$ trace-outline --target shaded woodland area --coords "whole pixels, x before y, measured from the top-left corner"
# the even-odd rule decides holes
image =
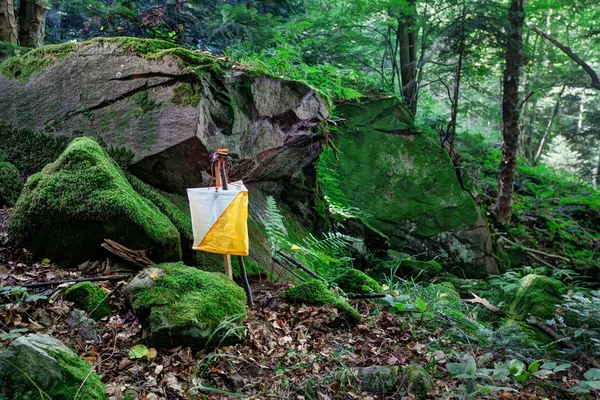
[[[0,315],[0,399],[52,399],[376,399],[411,398],[594,399],[600,396],[600,8],[595,0],[517,0],[223,0],[111,1],[0,0]],[[233,258],[233,280],[225,276],[222,255],[198,250],[186,188],[218,186],[213,151],[229,148],[228,178],[244,181],[248,192],[248,255]]]

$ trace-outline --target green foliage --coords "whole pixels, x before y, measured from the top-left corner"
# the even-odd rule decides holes
[[[584,351],[596,355],[600,355],[600,321],[598,318],[600,311],[600,291],[596,290],[588,293],[582,291],[570,294],[566,294],[562,296],[562,300],[557,311],[557,314],[551,324],[554,330],[567,337],[580,348]]]
[[[301,304],[314,305],[319,305],[328,304],[337,308],[350,325],[354,325],[360,323],[362,319],[361,315],[343,299],[338,295],[329,289],[325,283],[319,280],[312,280],[288,289],[280,294],[282,297],[292,302]]]
[[[68,143],[68,138],[48,135],[44,133],[32,131],[28,129],[19,129],[7,123],[0,122],[0,151],[6,155],[6,160],[15,166],[18,170],[28,174],[39,172],[44,166],[56,160],[66,147]]]
[[[98,320],[110,315],[111,309],[110,309],[108,297],[100,287],[90,282],[79,282],[65,291],[65,298],[69,301],[73,302],[75,307],[88,313],[93,319]]]
[[[181,260],[180,234],[169,219],[151,202],[137,194],[122,172],[93,139],[82,137],[73,140],[69,146],[54,163],[47,165],[41,172],[30,177],[14,209],[9,227],[12,240],[25,244],[33,251],[71,265],[84,261],[101,251],[100,244],[107,238],[115,238],[128,247],[138,249],[151,249],[150,256],[158,260]],[[47,232],[54,232],[51,238]]]
[[[16,202],[23,188],[23,180],[20,175],[18,170],[10,163],[0,161],[0,205],[4,205],[13,206]]]
[[[337,269],[346,265],[353,259],[348,256],[352,244],[358,240],[349,236],[344,235],[338,232],[332,232],[324,233],[322,239],[318,239],[310,233],[305,233],[293,235],[286,226],[282,215],[274,198],[270,195],[266,201],[264,224],[267,238],[272,254],[280,251],[286,253],[292,252],[292,256],[306,266],[310,266],[314,272],[326,277],[330,277],[335,274]]]

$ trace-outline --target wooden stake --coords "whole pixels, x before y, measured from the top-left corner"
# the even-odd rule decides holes
[[[221,171],[225,172],[224,171],[224,167],[222,171],[223,164],[222,166],[223,162],[220,158],[217,159],[216,178],[216,186],[218,190],[221,186],[222,190],[227,190],[226,183],[227,177],[223,175],[223,181],[221,178]],[[224,265],[225,273],[229,278],[229,279],[233,280],[232,266],[231,261],[231,255],[224,255]]]

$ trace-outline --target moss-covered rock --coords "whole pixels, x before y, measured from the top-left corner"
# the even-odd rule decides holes
[[[0,162],[0,206],[4,205],[13,206],[16,202],[23,188],[24,183],[16,167],[7,162]]]
[[[330,290],[324,282],[317,280],[311,280],[284,291],[280,295],[287,300],[294,303],[312,305],[319,305],[328,304],[337,308],[342,317],[346,319],[349,324],[353,325],[362,322],[362,316],[351,306],[337,294]]]
[[[436,257],[445,263],[457,265],[470,277],[482,277],[489,273],[497,273],[497,267],[492,256],[491,240],[487,227],[470,193],[462,188],[451,160],[445,150],[424,133],[414,130],[399,99],[393,98],[384,98],[366,103],[356,104],[348,103],[338,107],[336,112],[347,121],[340,129],[341,133],[334,136],[339,158],[339,163],[330,152],[320,158],[322,162],[339,174],[338,188],[353,206],[372,216],[368,223],[389,237],[392,249],[424,254],[428,258]],[[327,183],[323,183],[327,195]]]
[[[413,395],[416,400],[425,400],[429,399],[428,393],[432,388],[432,379],[423,368],[417,365],[412,365],[407,367],[404,371],[404,382],[406,383],[407,389]]]
[[[381,286],[372,278],[363,272],[353,268],[349,268],[344,270],[341,274],[334,279],[334,282],[347,294],[359,294],[375,292],[380,294],[383,290]]]
[[[31,334],[15,339],[10,345],[0,356],[0,400],[18,400],[39,399],[41,391],[47,395],[43,397],[55,400],[73,400],[77,394],[78,399],[102,400],[106,398],[105,388],[97,374],[90,370],[89,366],[59,340],[49,335],[39,334]]]
[[[181,345],[199,348],[233,344],[243,340],[245,332],[242,323],[247,316],[245,306],[246,300],[245,291],[222,274],[203,271],[177,263],[166,263],[144,270],[133,279],[127,287],[126,293],[135,313],[142,322],[143,328],[143,336],[152,346],[171,347]]]
[[[549,319],[553,317],[556,304],[560,303],[561,295],[566,291],[566,286],[558,280],[541,275],[529,274],[520,279],[519,288],[517,291],[510,310],[513,315],[524,317],[529,314],[544,319]]]
[[[14,209],[9,226],[9,233],[11,240],[18,242],[41,256],[48,257],[59,263],[70,266],[94,257],[102,257],[101,244],[104,239],[112,239],[130,248],[147,250],[151,258],[156,261],[181,260],[180,235],[173,223],[150,201],[136,193],[120,169],[92,138],[82,137],[74,140],[54,163],[47,165],[41,172],[30,177]]]
[[[395,391],[399,376],[399,370],[397,366],[391,366],[383,365],[381,366],[373,366],[362,368],[360,372],[360,375],[362,379],[361,386],[361,390],[375,394],[390,394]]]
[[[428,280],[439,274],[442,270],[441,264],[433,260],[423,261],[414,259],[407,254],[389,251],[387,257],[378,262],[375,266],[369,273],[374,278],[381,281],[394,275],[401,278],[408,278],[418,280]]]
[[[92,319],[98,320],[110,315],[111,310],[109,304],[109,299],[105,292],[97,285],[91,282],[79,282],[65,291],[65,298],[69,301],[73,302],[75,307],[88,313]]]

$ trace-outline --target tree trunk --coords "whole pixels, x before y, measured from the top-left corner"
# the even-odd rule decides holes
[[[416,54],[417,39],[416,24],[416,0],[409,0],[411,11],[411,15],[399,15],[398,37],[400,44],[401,95],[405,104],[409,109],[414,116],[417,110],[417,104],[418,88],[416,78],[416,69],[417,65]]]
[[[596,171],[596,186],[599,190],[600,188],[600,155],[599,153],[598,159],[598,163]]]
[[[455,84],[452,103],[450,127],[448,137],[449,147],[448,152],[453,161],[455,160],[454,147],[458,112],[458,108],[460,93],[460,86],[462,71],[462,67],[465,50],[465,30],[466,8],[465,0],[463,0],[462,7],[462,18],[460,34],[460,39],[458,51],[459,55],[458,62],[455,73]]]
[[[44,45],[45,22],[45,18],[47,11],[47,4],[45,0],[21,0],[19,11],[20,22],[19,33],[19,37],[20,45],[26,47],[36,48]]]
[[[17,26],[14,11],[14,4],[13,0],[0,0],[0,41],[3,41],[15,44],[18,44]]]
[[[506,63],[503,86],[503,99],[502,103],[503,117],[503,138],[502,159],[500,167],[498,196],[495,208],[496,222],[503,224],[509,220],[513,195],[514,178],[519,137],[519,77],[522,58],[522,33],[525,16],[524,5],[524,0],[512,0],[508,15],[510,26],[507,37],[506,54]]]
[[[533,164],[536,165],[539,160],[545,144],[547,140],[551,133],[555,120],[559,113],[560,107],[560,101],[565,89],[564,85],[558,96],[545,132],[539,143],[538,148],[535,155],[533,159]]]

